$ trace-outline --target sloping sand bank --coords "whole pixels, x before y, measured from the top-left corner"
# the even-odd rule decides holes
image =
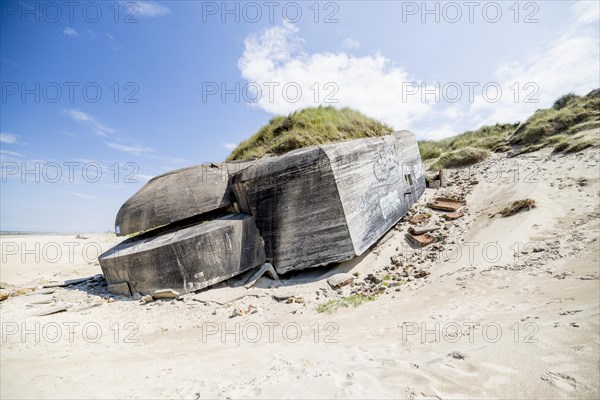
[[[53,293],[12,296],[0,303],[2,330],[0,394],[2,398],[334,398],[599,398],[600,208],[599,154],[595,149],[565,156],[539,152],[508,159],[499,154],[471,168],[449,172],[451,185],[436,191],[429,188],[412,213],[364,256],[330,269],[318,269],[296,274],[278,282],[263,277],[253,289],[222,287],[170,301],[143,302],[111,297],[102,285],[86,284],[56,289]],[[47,281],[101,273],[97,264],[80,255],[68,263],[24,260],[18,252],[3,260],[0,279],[6,293],[22,288],[35,288]],[[441,241],[422,250],[412,248],[404,237],[416,212],[431,213],[428,223],[442,227],[434,233]],[[440,212],[427,209],[426,203],[440,194],[465,198],[464,217],[445,223]],[[352,293],[381,293],[358,307],[341,307],[331,314],[316,312],[316,306],[341,304]],[[527,198],[535,200],[536,208],[505,218],[497,214],[512,201]],[[329,287],[326,278],[337,272],[358,273],[354,283],[336,291]],[[57,237],[38,236],[26,238],[43,246]],[[87,239],[111,245],[117,240],[109,235]],[[67,310],[56,314],[35,316],[63,305]]]

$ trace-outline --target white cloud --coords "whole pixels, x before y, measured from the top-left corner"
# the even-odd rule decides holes
[[[149,158],[165,161],[172,164],[181,164],[188,161],[178,158],[153,154],[153,150],[151,148],[133,143],[133,144],[116,143],[121,142],[130,143],[135,141],[122,136],[113,135],[117,132],[113,129],[104,125],[91,115],[77,109],[66,109],[62,112],[75,121],[93,130],[97,135],[106,137],[112,135],[111,142],[104,142],[110,148],[137,156],[144,155]],[[76,135],[66,131],[58,131],[68,136],[76,137]]]
[[[442,114],[447,118],[451,120],[454,120],[460,117],[461,113],[459,107],[455,105],[450,105],[452,106],[448,106],[443,110]]]
[[[113,40],[115,39],[114,36],[108,33],[105,33],[105,35],[108,39]]]
[[[348,49],[353,50],[360,48],[361,45],[360,42],[350,38],[346,38],[343,42],[343,44],[344,48]]]
[[[225,143],[224,146],[227,150],[235,150],[233,149],[237,148],[238,144],[234,143]]]
[[[339,102],[329,104],[338,107],[348,106],[387,123],[397,129],[413,129],[424,138],[442,138],[477,128],[484,124],[515,122],[526,118],[539,108],[549,107],[560,96],[569,92],[584,94],[600,86],[600,43],[598,29],[600,15],[599,2],[578,2],[571,5],[571,15],[566,17],[564,25],[556,28],[556,33],[531,49],[527,57],[515,60],[500,59],[497,67],[487,79],[481,78],[475,90],[475,100],[469,103],[469,87],[463,86],[461,100],[456,104],[441,98],[441,103],[435,103],[435,82],[423,82],[421,77],[415,76],[379,53],[357,58],[345,52],[306,53],[303,41],[296,26],[286,23],[247,37],[243,54],[238,61],[238,67],[246,80],[261,86],[262,94],[252,105],[273,114],[287,114],[301,108],[327,103],[326,95]],[[482,96],[482,87],[489,83],[497,83],[503,91],[498,102],[493,103]],[[295,92],[293,87],[289,90],[287,100],[283,94],[283,85],[290,84],[300,86],[301,98],[293,103]],[[269,88],[264,83],[276,83],[273,98],[269,98]],[[538,102],[524,103],[527,95]],[[315,84],[318,83],[319,91],[315,100]],[[329,82],[334,84],[328,88],[323,86]],[[519,98],[514,100],[517,86]],[[408,88],[417,90],[408,94]],[[491,88],[487,95],[494,94]]]
[[[18,142],[17,135],[16,135],[9,133],[3,132],[1,133],[0,134],[0,143],[10,144],[14,144]]]
[[[480,95],[476,97],[467,114],[478,116],[479,124],[490,124],[498,122],[506,122],[523,121],[537,109],[550,107],[556,99],[570,91],[581,95],[586,94],[593,89],[600,87],[600,40],[597,29],[590,29],[584,24],[576,24],[582,20],[579,8],[580,3],[573,6],[574,14],[568,24],[569,28],[561,32],[538,51],[532,53],[525,59],[507,62],[499,66],[495,74],[495,80],[501,88],[502,94],[499,101],[494,103]],[[525,102],[526,96],[530,95],[530,100],[540,100],[537,102]],[[494,90],[489,90],[490,97],[494,97]],[[514,98],[518,88],[519,98]],[[592,24],[594,19],[588,19]]]
[[[574,16],[576,23],[585,24],[596,22],[600,20],[600,2],[596,1],[580,1],[575,3],[571,6]]]
[[[82,31],[80,32],[73,28],[69,27],[65,27],[62,31],[63,34],[70,37],[88,37],[93,39],[97,39],[97,35],[94,31],[87,29],[89,30]]]
[[[134,155],[138,156],[144,153],[148,153],[152,151],[150,148],[142,146],[136,145],[125,145],[112,142],[106,142],[107,146],[119,151],[128,153]]]
[[[403,68],[395,65],[388,59],[379,54],[362,57],[356,57],[343,53],[322,53],[306,54],[302,49],[304,40],[298,36],[298,29],[291,24],[285,23],[281,26],[265,30],[259,35],[251,35],[245,39],[245,49],[242,56],[238,61],[238,66],[244,78],[250,82],[256,83],[262,87],[262,94],[253,105],[273,114],[286,114],[301,108],[320,104],[355,108],[369,116],[379,119],[397,128],[408,128],[413,121],[426,115],[431,110],[431,104],[420,102],[420,96],[413,96],[403,100],[402,95],[404,83],[415,81]],[[264,83],[274,82],[280,85],[274,88],[274,97],[270,99],[268,87]],[[294,86],[301,88],[299,99],[295,102],[296,93]],[[283,90],[284,85],[288,85],[287,97]]]
[[[127,2],[127,4],[133,3],[135,6],[135,12],[133,16],[135,19],[135,16],[150,17],[157,17],[167,15],[171,13],[170,9],[153,1],[137,1],[135,2]]]
[[[71,37],[75,37],[79,36],[79,33],[74,29],[69,27],[65,27],[62,32],[64,34]]]
[[[442,124],[441,126],[437,126],[423,129],[416,132],[418,139],[438,140],[452,136],[462,133],[462,131],[456,129],[456,127],[451,124]]]
[[[74,191],[60,190],[58,191],[61,192],[70,196],[78,197],[84,199],[93,200],[97,199],[97,197],[83,193]]]
[[[0,155],[3,156],[21,157],[24,157],[24,155],[20,153],[6,150],[0,150]]]
[[[144,181],[148,181],[155,177],[156,176],[146,174],[136,173],[135,176],[135,178],[139,178]]]
[[[2,58],[2,62],[7,64],[13,67],[18,67],[21,65],[18,63],[8,59]]]
[[[77,109],[65,109],[62,113],[68,116],[75,121],[79,123],[92,129],[94,133],[100,136],[104,136],[115,133],[114,129],[107,127],[98,121],[91,115],[81,111]]]
[[[185,164],[189,162],[188,160],[175,157],[168,156],[162,155],[150,155],[147,157],[154,159],[166,162],[172,164]]]
[[[77,136],[77,135],[71,132],[60,130],[58,130],[58,132],[66,136],[73,137],[71,138],[76,138]]]

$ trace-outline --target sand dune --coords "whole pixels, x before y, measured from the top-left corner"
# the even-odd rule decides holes
[[[365,255],[330,269],[322,268],[299,273],[277,282],[263,277],[253,289],[222,287],[184,296],[180,300],[146,303],[110,296],[102,285],[75,285],[44,294],[39,288],[48,281],[100,274],[98,263],[79,252],[71,259],[57,261],[23,259],[22,246],[3,260],[0,279],[5,294],[25,288],[38,288],[31,294],[12,296],[0,303],[2,336],[0,397],[5,398],[334,398],[598,398],[600,354],[600,255],[599,154],[595,149],[569,155],[553,155],[546,151],[510,158],[498,154],[471,168],[449,171],[451,185],[438,190],[428,189],[412,212]],[[409,216],[420,211],[431,213],[431,221],[444,227],[438,231],[441,241],[422,250],[412,248],[405,239]],[[465,198],[464,218],[444,223],[441,212],[426,209],[426,203],[440,194]],[[50,243],[83,242],[94,241],[108,248],[118,240],[112,235],[96,235],[84,240],[53,236],[1,237],[3,243],[25,241],[30,248]],[[350,295],[352,291],[369,293],[377,290],[376,299],[355,307],[342,308],[331,314],[316,312],[315,306]],[[504,218],[497,213],[512,201],[527,198],[535,200],[536,208]],[[336,272],[358,273],[354,283],[337,291],[330,288],[325,279]],[[386,286],[358,285],[370,274],[390,284]],[[62,304],[68,310],[47,316],[36,316]],[[398,268],[390,263],[390,257],[398,257]],[[396,278],[406,268],[408,277]]]

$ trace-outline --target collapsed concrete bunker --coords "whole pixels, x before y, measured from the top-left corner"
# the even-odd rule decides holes
[[[248,161],[203,164],[166,173],[152,179],[123,204],[116,217],[115,229],[118,236],[136,234],[98,257],[108,285],[126,284],[130,293],[148,294],[157,290],[171,289],[181,293],[197,291],[269,262],[279,274],[346,261],[364,253],[402,218],[423,193],[426,185],[424,170],[414,133],[400,130],[390,135],[321,145],[299,149],[277,156],[268,156]]]

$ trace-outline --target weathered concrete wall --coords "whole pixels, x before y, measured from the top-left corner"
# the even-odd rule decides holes
[[[152,179],[130,198],[125,202],[118,212],[115,223],[115,229],[118,236],[146,231],[178,221],[212,211],[229,207],[234,203],[229,184],[230,175],[249,165],[248,161],[238,163],[208,163],[169,172]]]
[[[234,214],[173,231],[169,231],[150,236],[145,235],[127,240],[114,247],[100,256],[99,261],[108,285],[127,281],[133,293],[137,292],[147,294],[159,289],[172,289],[183,293],[198,290],[224,280],[262,264],[266,258],[261,239],[251,216],[242,214]]]
[[[342,261],[353,257],[354,253],[332,169],[323,150],[317,147],[311,147],[294,151],[278,157],[268,157],[260,159],[251,166],[235,175],[232,180],[235,196],[242,211],[254,216],[259,231],[264,240],[267,257],[271,260],[279,273]]]
[[[323,265],[348,259],[361,254],[373,244],[404,215],[426,188],[422,165],[415,137],[411,132],[403,131],[390,136],[356,140],[297,150],[277,157],[262,158],[246,169],[234,175],[232,180],[235,196],[241,209],[255,217],[258,229],[264,239],[266,253],[279,273]]]
[[[401,131],[385,137],[352,141],[322,146],[329,159],[334,172],[337,188],[356,255],[362,254],[402,218],[421,195],[425,188],[424,170],[418,149],[415,135],[408,131]]]

